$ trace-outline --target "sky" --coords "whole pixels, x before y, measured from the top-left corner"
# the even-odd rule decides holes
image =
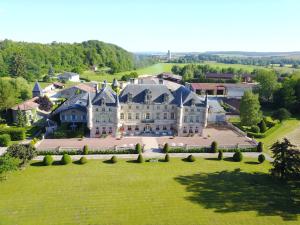
[[[163,0],[97,0],[0,0],[0,40],[8,39],[19,41],[50,43],[54,41],[71,43],[89,40],[99,40],[116,44],[131,52],[157,51],[188,52],[223,51],[300,51],[300,0]]]

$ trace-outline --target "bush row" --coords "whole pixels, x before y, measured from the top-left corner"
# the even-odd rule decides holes
[[[263,133],[257,133],[249,131],[247,132],[247,136],[251,138],[262,138],[266,137],[280,126],[282,125],[278,123],[276,123],[276,124],[265,132]]]
[[[38,151],[37,154],[40,155],[62,155],[66,154],[71,155],[87,155],[104,154],[102,155],[109,154],[136,154],[136,151],[133,149],[126,149],[122,150],[90,150],[86,151],[80,150],[74,150],[64,151],[52,150]],[[85,154],[86,153],[88,154]]]
[[[65,165],[70,164],[72,161],[71,157],[69,156],[71,155],[65,154],[61,157],[60,164]],[[54,161],[52,156],[51,155],[48,155],[44,156],[43,160],[43,164],[44,166],[48,166],[52,165]],[[83,156],[84,157],[82,157],[77,161],[81,164],[86,164],[87,162],[87,158]]]
[[[11,139],[10,135],[6,134],[2,134],[1,136],[0,134],[0,146],[2,147],[6,147],[10,144],[11,140]]]
[[[23,128],[16,128],[10,127],[12,128],[0,128],[0,135],[6,134],[10,135],[11,140],[15,141],[24,140],[26,136],[25,133],[25,129]]]
[[[212,153],[211,148],[195,148],[187,149],[187,150],[184,148],[177,147],[175,148],[170,148],[168,152],[169,153]],[[236,152],[238,150],[242,152],[259,152],[256,146],[251,148],[244,148],[226,149],[220,149],[224,152]],[[217,150],[214,152],[218,152]],[[166,153],[165,151],[164,153]]]

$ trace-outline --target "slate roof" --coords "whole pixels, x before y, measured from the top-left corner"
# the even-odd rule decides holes
[[[32,92],[37,92],[42,93],[42,89],[37,81],[36,81],[33,89]]]
[[[79,76],[79,74],[71,72],[64,72],[64,73],[59,75],[59,78],[62,79],[69,79],[75,76]]]

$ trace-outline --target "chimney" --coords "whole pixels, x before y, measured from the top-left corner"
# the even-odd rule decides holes
[[[104,80],[102,84],[102,88],[103,90],[106,86],[106,80]]]
[[[99,87],[98,82],[95,86],[96,92],[97,93],[99,93]]]
[[[129,82],[130,80],[130,84],[134,84],[135,80],[134,78],[130,78]]]
[[[161,78],[159,78],[159,84],[163,85],[164,84],[164,80]]]

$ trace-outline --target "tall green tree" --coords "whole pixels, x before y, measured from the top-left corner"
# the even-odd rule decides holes
[[[16,92],[10,81],[6,79],[0,79],[0,110],[6,110],[11,107],[16,103]]]
[[[260,104],[258,99],[258,95],[254,94],[250,91],[246,91],[243,96],[241,100],[240,107],[240,116],[242,125],[250,126],[258,124],[262,119],[262,113],[260,109]]]
[[[281,142],[278,141],[272,145],[271,150],[273,153],[274,161],[272,162],[273,168],[271,169],[271,173],[272,175],[280,178],[285,179],[293,177],[297,177],[300,178],[300,153],[299,149],[295,149],[296,146],[290,143],[290,142],[287,138],[283,138],[285,139]]]
[[[14,157],[20,159],[20,165],[24,165],[29,161],[35,157],[37,153],[35,147],[29,144],[29,145],[18,144],[14,144],[7,148],[7,154],[12,157]]]
[[[7,154],[0,156],[0,177],[4,177],[7,172],[17,170],[20,162],[19,163],[19,159],[17,158],[12,157]]]
[[[9,67],[10,69],[10,73],[15,77],[26,77],[27,73],[26,68],[26,59],[24,54],[21,50],[17,50],[12,56],[11,60],[10,58],[10,63]]]
[[[273,71],[262,69],[256,71],[256,78],[255,78],[259,83],[258,91],[260,98],[264,101],[270,101],[272,98],[274,92],[278,87],[277,77],[274,71]]]
[[[27,118],[24,112],[23,112],[19,109],[17,110],[16,121],[16,125],[19,127],[25,127],[27,124]]]

